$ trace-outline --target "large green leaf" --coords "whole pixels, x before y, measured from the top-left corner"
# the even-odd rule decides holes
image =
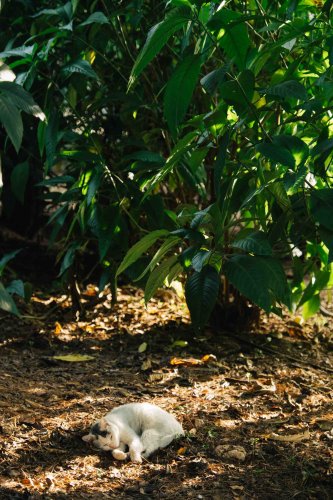
[[[18,250],[13,251],[4,255],[0,260],[0,277],[7,263],[15,257],[21,250],[22,249],[18,249]]]
[[[0,95],[0,121],[3,125],[7,133],[17,152],[19,151],[22,142],[23,132],[23,125],[21,115],[20,113],[10,99],[9,99],[4,95]]]
[[[261,231],[248,230],[245,234],[242,231],[239,236],[231,245],[233,248],[237,248],[246,252],[256,254],[254,255],[271,256],[272,254],[272,248],[265,233]]]
[[[244,69],[247,55],[250,46],[250,42],[245,21],[240,13],[224,8],[223,8],[214,14],[207,26],[216,31],[223,29],[225,31],[223,36],[219,42],[221,46],[225,51],[229,59],[233,60],[240,70]]]
[[[46,126],[44,136],[46,157],[47,161],[47,167],[49,168],[53,165],[58,139],[59,116],[56,109],[52,109]]]
[[[193,325],[195,329],[199,330],[203,328],[207,322],[209,318],[217,299],[220,283],[220,278],[219,274],[214,267],[207,265],[202,268],[200,272],[194,272],[188,279],[186,283],[185,290],[186,301],[190,312]]]
[[[134,281],[138,281],[143,278],[148,271],[152,271],[155,267],[162,259],[181,239],[180,237],[171,235],[165,240],[161,246],[157,251],[151,261],[146,267],[143,271]]]
[[[80,74],[89,78],[97,79],[99,78],[95,71],[93,70],[91,65],[88,61],[80,59],[70,64],[69,64],[62,69],[63,74],[67,76],[71,76],[74,72]]]
[[[201,78],[200,82],[204,89],[210,94],[214,94],[218,88],[220,84],[224,81],[226,74],[229,69],[229,65],[225,65],[225,66],[216,70],[214,70],[209,73],[202,78]]]
[[[12,82],[0,82],[0,92],[4,95],[18,108],[28,114],[33,115],[42,120],[45,120],[45,115],[38,105],[36,104],[31,95],[22,87],[16,83]]]
[[[85,20],[85,21],[79,24],[79,28],[80,27],[92,24],[94,23],[99,24],[110,24],[108,19],[104,14],[103,12],[98,11],[93,13]]]
[[[201,65],[201,59],[200,55],[191,54],[186,57],[177,67],[167,84],[164,99],[164,114],[170,130],[173,135],[176,135],[177,126],[181,123],[185,115],[191,100],[199,74]]]
[[[17,316],[21,316],[18,310],[14,301],[11,296],[7,291],[2,283],[0,281],[0,309],[13,314]]]
[[[224,270],[227,277],[230,281],[241,293],[266,311],[270,311],[276,302],[290,305],[290,292],[284,271],[280,262],[276,259],[272,257],[239,255],[233,255],[224,263]]]
[[[12,82],[0,82],[0,92],[8,97],[11,102],[18,108],[26,113],[31,114],[41,119],[41,120],[45,120],[45,115],[42,111],[40,107],[36,104],[30,93],[29,93],[21,86],[16,83]]]
[[[314,190],[311,192],[311,196],[310,211],[316,222],[318,222],[325,228],[332,231],[333,229],[333,188],[323,188],[325,189]]]
[[[303,165],[307,158],[309,154],[309,149],[306,143],[296,136],[292,135],[281,134],[277,136],[273,137],[273,143],[281,148],[281,149],[288,150],[293,157],[294,158],[294,162],[296,166]]]
[[[80,243],[77,241],[73,241],[67,250],[63,258],[61,265],[60,271],[58,276],[60,276],[72,266],[74,262],[77,249],[80,247]]]
[[[221,185],[222,173],[223,173],[227,157],[227,148],[229,143],[230,137],[230,132],[228,131],[222,136],[221,140],[216,158],[214,165],[214,189],[216,197],[220,199],[221,189]]]
[[[158,288],[162,287],[172,268],[177,262],[178,257],[175,254],[164,261],[152,271],[147,281],[145,288],[145,294],[144,296],[146,304],[152,297]]]
[[[198,136],[198,131],[196,130],[189,133],[177,142],[165,164],[155,176],[149,180],[146,184],[146,188],[147,190],[145,196],[147,196],[155,186],[163,180],[173,169],[184,156],[192,147],[192,143]]]
[[[305,100],[307,97],[307,93],[305,88],[302,84],[295,80],[290,80],[278,84],[266,89],[265,93],[268,95],[281,97],[282,98],[288,98],[293,97],[293,98]]]
[[[292,170],[295,166],[295,160],[292,154],[285,148],[280,145],[275,144],[271,143],[261,143],[256,146],[256,148],[260,153],[274,162],[290,167]]]
[[[6,50],[2,52],[0,52],[0,58],[2,59],[15,56],[16,57],[20,57],[24,58],[32,55],[34,50],[37,45],[36,43],[35,45],[27,46],[23,46],[12,49]]]
[[[129,80],[129,88],[133,85],[138,77],[147,65],[158,53],[166,43],[173,33],[177,31],[189,21],[191,17],[191,10],[187,7],[180,7],[170,11],[166,16],[164,20],[152,27],[148,33],[146,41],[135,62]]]
[[[291,206],[291,202],[286,191],[284,184],[280,181],[276,181],[276,182],[271,183],[267,186],[267,190],[274,196],[278,204],[283,211],[287,211],[290,210]]]
[[[162,229],[153,231],[146,235],[139,241],[129,249],[120,265],[119,266],[116,275],[117,276],[125,270],[147,251],[158,239],[169,235],[169,231]]]
[[[11,173],[11,189],[16,198],[24,205],[24,200],[26,187],[29,176],[30,167],[28,162],[26,161],[15,166]]]

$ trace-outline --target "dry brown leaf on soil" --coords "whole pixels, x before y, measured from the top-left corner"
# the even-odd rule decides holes
[[[54,333],[56,335],[58,335],[62,333],[62,328],[61,324],[57,321],[55,322]]]
[[[200,359],[195,358],[191,357],[187,358],[182,358],[174,357],[170,360],[170,364],[173,365],[194,366],[200,366],[204,364],[208,363],[212,361],[216,361],[216,356],[212,354],[206,354]]]
[[[187,447],[182,447],[178,449],[177,454],[180,455],[184,455],[186,453],[187,449]]]
[[[304,432],[296,434],[288,435],[281,435],[274,433],[269,434],[266,439],[269,439],[284,442],[299,442],[310,438],[310,433],[308,429],[304,431]]]
[[[69,354],[65,355],[52,356],[53,359],[67,362],[83,362],[92,360],[96,359],[94,357],[89,355],[72,354]]]

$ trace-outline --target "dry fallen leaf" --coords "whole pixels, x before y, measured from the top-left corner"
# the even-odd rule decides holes
[[[187,358],[182,358],[174,357],[170,360],[170,364],[173,365],[195,366],[199,366],[210,362],[211,361],[216,361],[216,357],[212,354],[206,354],[200,359],[195,358],[191,357]]]
[[[147,348],[147,344],[148,343],[144,342],[142,343],[141,343],[138,349],[138,352],[141,353],[145,352]]]
[[[279,435],[275,433],[272,433],[267,436],[268,439],[284,442],[299,442],[303,440],[308,439],[310,438],[310,434],[309,430],[305,430],[303,433],[288,435]]]
[[[219,445],[215,448],[215,452],[218,456],[226,458],[235,459],[239,461],[244,461],[246,457],[246,451],[242,446],[234,445]]]
[[[57,335],[61,334],[62,332],[62,328],[61,324],[57,321],[58,322],[55,322],[54,334]]]
[[[54,359],[67,362],[82,362],[89,361],[95,359],[94,357],[89,355],[72,354],[69,354],[65,355],[53,356],[53,360]]]
[[[177,454],[180,455],[184,455],[186,453],[187,449],[187,447],[182,447],[178,449]]]
[[[145,371],[151,368],[152,367],[152,363],[151,358],[146,358],[148,359],[144,360],[141,366],[141,370],[144,371]]]

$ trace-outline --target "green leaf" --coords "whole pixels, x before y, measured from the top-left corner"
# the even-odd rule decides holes
[[[66,252],[62,261],[61,267],[60,269],[59,276],[60,276],[67,270],[71,267],[74,262],[76,250],[80,247],[80,243],[76,241],[73,241]]]
[[[200,272],[194,272],[188,279],[186,283],[185,290],[186,301],[190,312],[193,325],[196,330],[201,330],[208,321],[217,299],[220,285],[220,277],[216,269],[208,265],[203,267]]]
[[[226,74],[229,69],[229,67],[230,66],[226,65],[223,67],[213,71],[201,78],[200,82],[204,89],[210,94],[214,94],[218,88],[221,83],[223,83]]]
[[[191,263],[193,268],[196,272],[200,272],[205,265],[206,265],[212,254],[212,251],[203,250],[199,250],[194,256]]]
[[[208,27],[209,27],[216,31],[225,30],[225,32],[219,43],[226,53],[229,58],[234,61],[240,70],[244,69],[247,55],[250,46],[250,42],[247,31],[247,27],[245,21],[240,13],[224,8],[222,8],[214,14],[214,15],[208,23]]]
[[[148,303],[158,288],[162,287],[172,268],[177,262],[178,258],[175,254],[164,261],[157,267],[151,272],[147,281],[145,288],[145,293],[144,295],[145,303]]]
[[[23,132],[23,126],[22,119],[20,113],[10,99],[3,95],[0,95],[0,121],[3,125],[9,137],[15,148],[16,152],[18,152],[20,148],[22,142]]]
[[[291,206],[291,202],[286,191],[284,184],[280,181],[276,181],[276,182],[271,183],[267,186],[267,190],[272,193],[281,209],[284,211],[286,211],[290,210]]]
[[[239,236],[231,245],[233,248],[237,248],[246,252],[256,254],[254,255],[271,256],[272,254],[272,248],[265,233],[261,231],[256,231],[250,230],[245,232],[249,234],[244,237],[244,231],[241,232]]]
[[[124,160],[133,160],[140,161],[146,163],[151,163],[163,165],[165,163],[165,159],[160,155],[157,153],[149,151],[135,151],[137,152],[131,154],[124,157]]]
[[[276,302],[285,304],[290,306],[290,292],[282,265],[278,260],[272,257],[239,255],[233,255],[224,263],[224,270],[227,277],[234,286],[246,297],[268,312],[272,309]]]
[[[172,10],[168,13],[163,21],[152,27],[148,33],[146,41],[135,62],[129,79],[128,90],[132,87],[138,77],[147,65],[159,52],[166,43],[173,33],[183,27],[185,23],[191,19],[191,9],[185,7],[181,7]]]
[[[281,148],[281,149],[288,150],[293,157],[294,158],[294,162],[297,167],[303,165],[309,155],[309,149],[306,143],[296,136],[292,135],[286,135],[282,134],[277,136],[273,137],[273,143]]]
[[[221,180],[223,171],[225,166],[227,155],[227,149],[229,142],[230,137],[230,133],[228,130],[221,139],[221,141],[216,158],[214,165],[214,189],[216,197],[220,199],[221,189]]]
[[[309,301],[317,294],[326,287],[329,282],[331,273],[330,265],[328,268],[321,270],[316,270],[310,281],[306,287],[299,302],[298,301],[297,308],[298,308]]]
[[[15,166],[11,173],[11,189],[16,198],[20,201],[23,206],[24,202],[25,192],[30,170],[29,163],[26,161]]]
[[[11,296],[7,291],[2,283],[0,281],[0,309],[13,314],[17,316],[21,316],[18,310],[14,301]]]
[[[184,137],[180,139],[171,152],[171,153],[165,164],[156,175],[147,182],[146,186],[146,190],[145,197],[152,191],[152,189],[166,177],[183,157],[192,147],[192,143],[198,136],[198,130],[190,132]]]
[[[292,97],[297,99],[306,100],[307,98],[307,93],[305,88],[302,84],[295,80],[290,80],[278,84],[266,89],[265,93],[268,95],[281,97],[284,98],[290,98]]]
[[[33,45],[29,46],[23,46],[1,52],[0,53],[0,58],[3,59],[9,57],[17,56],[20,57],[24,58],[32,55],[36,45]]]
[[[153,231],[146,235],[139,241],[129,249],[123,260],[119,266],[115,276],[119,275],[125,270],[147,251],[158,239],[169,235],[169,231],[163,229],[161,230],[157,230]]]
[[[320,308],[320,295],[316,294],[309,300],[303,304],[302,311],[302,315],[305,320],[306,320],[318,312]]]
[[[73,74],[74,73],[78,73],[89,78],[98,79],[99,79],[98,75],[96,73],[92,68],[90,63],[89,62],[85,60],[80,59],[66,66],[62,69],[63,74],[67,77]]]
[[[107,18],[104,14],[104,13],[99,11],[93,13],[83,22],[79,24],[79,28],[80,27],[88,25],[95,23],[100,24],[110,24],[109,20]]]
[[[333,231],[333,188],[323,188],[325,189],[312,190],[310,200],[310,211],[316,222],[318,222],[327,229]]]
[[[15,106],[19,109],[27,113],[39,118],[43,121],[46,119],[45,115],[42,111],[40,107],[36,104],[30,93],[26,91],[23,87],[13,82],[0,82],[0,92],[6,95]]]
[[[62,175],[64,176],[59,176],[53,177],[49,179],[46,179],[37,184],[37,186],[55,186],[61,184],[72,184],[75,182],[75,178],[69,175]]]
[[[22,280],[12,280],[8,286],[6,288],[7,292],[11,294],[11,295],[16,294],[23,298],[25,298],[25,288],[24,284]]]
[[[148,271],[152,271],[155,267],[168,252],[170,250],[181,240],[178,236],[169,236],[163,243],[156,253],[155,254],[151,261],[148,265],[143,271],[134,281],[138,281],[143,278]]]
[[[200,55],[189,55],[180,62],[172,76],[168,82],[166,87],[164,99],[164,114],[170,130],[173,135],[176,135],[177,126],[181,123],[184,118],[192,97],[200,71],[201,63],[201,59]]]
[[[169,272],[165,280],[168,286],[172,285],[171,284],[179,274],[181,274],[183,270],[183,266],[178,262],[176,262],[172,267]]]
[[[53,165],[55,156],[58,139],[59,116],[56,109],[52,108],[47,124],[45,128],[45,134],[44,134],[47,169],[49,169]]]
[[[17,250],[13,251],[4,255],[0,260],[0,276],[1,276],[5,267],[10,260],[14,259],[16,255],[20,252],[21,252],[21,248]]]
[[[271,160],[276,163],[280,163],[281,164],[289,167],[294,170],[295,164],[295,160],[292,154],[285,148],[276,144],[270,143],[261,143],[256,146],[257,151],[258,151],[267,158]]]

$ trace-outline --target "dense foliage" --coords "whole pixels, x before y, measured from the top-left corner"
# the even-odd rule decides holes
[[[0,68],[0,118],[6,140],[3,152],[2,219],[10,225],[18,218],[31,233],[43,223],[39,215],[49,213],[50,242],[60,242],[60,273],[71,279],[79,272],[80,257],[95,254],[101,271],[100,289],[110,282],[115,300],[117,276],[124,274],[145,284],[145,298],[147,302],[161,285],[170,284],[180,275],[186,276],[185,294],[195,328],[201,328],[208,320],[216,300],[223,304],[239,298],[239,293],[265,310],[278,312],[282,304],[292,307],[302,306],[305,317],[319,310],[321,289],[331,286],[331,262],[333,258],[332,123],[331,103],[333,97],[332,68],[331,1],[252,1],[208,2],[186,0],[117,2],[99,1],[41,2],[38,11],[31,1],[6,1],[1,13],[0,58],[5,62]]]

